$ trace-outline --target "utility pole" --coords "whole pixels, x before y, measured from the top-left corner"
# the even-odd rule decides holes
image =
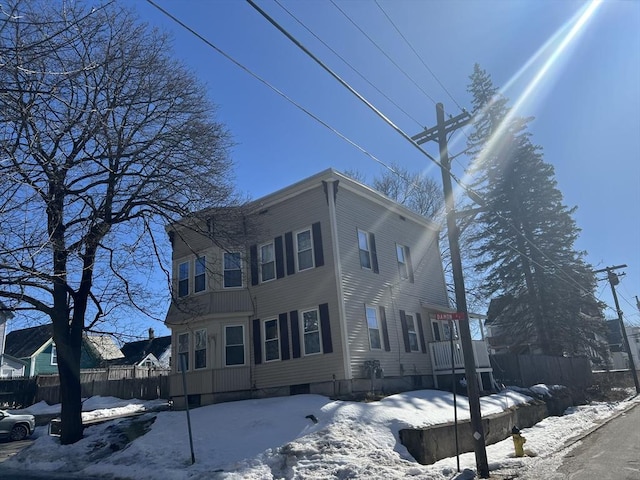
[[[472,430],[473,434],[477,471],[480,478],[489,478],[489,470],[482,421],[476,370],[470,329],[459,243],[459,234],[456,222],[456,213],[450,173],[451,162],[448,155],[447,134],[471,122],[471,115],[466,111],[457,116],[445,121],[443,104],[439,102],[436,106],[437,125],[423,132],[412,137],[413,141],[420,145],[429,141],[437,140],[439,147],[440,159],[446,210],[447,230],[453,273],[457,312],[461,313],[464,317],[460,322],[460,336],[463,352]]]
[[[613,271],[615,270],[628,267],[625,265],[616,265],[618,266],[607,267],[604,269],[594,271],[594,273],[598,273],[607,272],[607,278],[610,284],[615,304],[622,336],[629,359],[629,364],[633,379],[636,391],[636,394],[640,394],[640,385],[635,364],[623,320],[623,313],[620,308],[615,286],[619,283],[618,275]]]

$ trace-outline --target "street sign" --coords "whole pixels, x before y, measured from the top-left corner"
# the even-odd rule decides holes
[[[436,313],[436,320],[464,320],[465,318],[465,314],[461,312],[454,312],[452,313]]]

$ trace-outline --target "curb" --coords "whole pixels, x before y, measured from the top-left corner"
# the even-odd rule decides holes
[[[640,405],[640,402],[633,402],[613,415],[605,419],[600,423],[576,436],[571,438],[566,441],[562,448],[563,450],[575,444],[599,429],[613,420],[624,414],[634,408]],[[637,394],[624,401],[628,401],[635,398],[639,398],[640,394]]]

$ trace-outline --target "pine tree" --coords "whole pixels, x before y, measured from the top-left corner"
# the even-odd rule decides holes
[[[554,168],[543,160],[542,149],[533,143],[527,128],[532,119],[513,116],[507,106],[508,100],[500,94],[487,73],[476,64],[471,79],[469,90],[473,97],[475,127],[469,138],[469,146],[474,157],[473,172],[475,180],[474,187],[487,202],[477,218],[482,227],[474,237],[475,269],[485,274],[484,292],[494,298],[488,316],[500,325],[516,351],[539,350],[546,354],[590,353],[601,348],[598,336],[603,326],[601,307],[594,298],[595,278],[591,268],[584,260],[585,253],[574,250],[574,243],[580,231],[572,217],[575,209],[566,207],[554,176]]]

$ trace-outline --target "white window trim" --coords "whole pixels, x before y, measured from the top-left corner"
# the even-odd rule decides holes
[[[193,260],[193,276],[192,274],[193,279],[192,283],[193,285],[192,294],[200,294],[207,291],[207,286],[208,282],[207,275],[207,255],[197,255]],[[196,291],[196,277],[201,275],[204,276],[204,286],[202,290]],[[196,272],[196,267],[200,259],[204,259],[204,273],[197,275]]]
[[[206,369],[208,365],[209,361],[207,336],[207,332],[206,328],[194,330],[194,340],[193,345],[194,353],[193,370],[199,370]],[[196,360],[197,358],[196,353],[201,350],[205,350],[205,365],[201,367],[196,367]],[[204,332],[204,348],[197,348],[198,332]]]
[[[280,353],[281,341],[280,326],[277,318],[270,318],[263,320],[263,329],[264,333],[263,348],[263,361],[266,363],[280,361],[281,359],[281,351]],[[278,357],[273,359],[267,359],[267,341],[272,341],[277,340],[278,347],[277,351],[278,353]],[[275,321],[277,331],[277,335],[275,339],[267,339],[266,336],[267,328],[265,323]]]
[[[379,315],[377,307],[373,306],[374,305],[365,304],[365,320],[367,324],[367,330],[369,341],[370,350],[382,350],[383,348],[382,332],[381,327]],[[369,325],[369,318],[367,312],[368,308],[369,309],[373,310],[376,320],[377,328],[378,334],[380,342],[380,347],[374,347],[371,343],[371,331],[372,329]]]
[[[410,280],[410,271],[407,256],[407,247],[404,245],[396,243],[396,259],[398,264],[399,276],[400,280]],[[399,255],[399,250],[402,250],[403,261],[400,260]],[[403,271],[402,266],[405,266]]]
[[[271,241],[272,242],[267,242],[262,244],[258,246],[258,261],[259,277],[260,283],[265,283],[273,281],[277,278],[277,271],[275,255],[275,242]],[[264,264],[262,260],[262,248],[271,245],[273,253],[273,261],[268,263],[273,263],[273,278],[268,279],[264,280],[263,277],[263,268],[262,268]]]
[[[177,359],[176,371],[179,373],[182,372],[182,365],[181,359],[182,355],[186,353],[187,359],[187,367],[184,371],[190,371],[192,366],[190,356],[191,343],[190,332],[182,332],[177,334],[177,343],[176,347]],[[180,337],[187,335],[187,348],[186,352],[180,352]]]
[[[177,297],[182,298],[190,295],[191,291],[191,263],[190,258],[186,260],[177,262]],[[180,284],[182,280],[187,280],[187,292],[183,295],[180,294]],[[181,266],[187,264],[187,275],[186,279],[181,277]]]
[[[242,252],[238,250],[239,251],[233,251],[223,252],[222,259],[222,285],[223,289],[235,289],[244,288],[244,265],[242,257]],[[230,287],[225,286],[225,273],[228,269],[225,269],[225,254],[238,254],[240,257],[240,276],[241,282],[239,286],[228,286]]]
[[[411,352],[420,352],[420,341],[418,333],[417,322],[417,318],[415,314],[409,312],[405,312],[405,319],[407,326],[407,335],[409,339],[409,343]],[[411,333],[415,334],[416,342],[416,349],[411,348]],[[408,320],[411,319],[411,322]],[[412,327],[412,329],[409,328]]]
[[[357,231],[358,261],[359,259],[360,268],[368,270],[372,270],[373,265],[372,264],[372,260],[371,247],[369,238],[369,232],[358,228]],[[360,255],[361,251],[366,251],[368,255],[369,261],[369,267],[362,265],[362,260]],[[360,233],[364,234],[365,239],[366,243],[366,249],[361,248],[360,241]]]
[[[311,356],[323,354],[322,334],[319,309],[320,308],[314,307],[312,308],[304,309],[299,311],[300,332],[301,336],[301,349],[304,357]],[[320,347],[318,352],[307,353],[306,350],[305,336],[304,323],[304,314],[312,311],[316,311],[318,327],[317,331],[319,343],[319,347]]]
[[[245,335],[245,326],[241,324],[230,324],[224,326],[224,362],[225,368],[229,368],[240,367],[246,366],[247,360],[247,349]],[[240,327],[242,328],[242,335],[243,359],[243,364],[235,364],[231,365],[227,364],[227,347],[229,346],[227,343],[227,328]],[[239,344],[229,345],[232,346],[236,346],[241,345]]]
[[[58,357],[57,353],[57,349],[56,345],[52,343],[51,356],[50,360],[50,364],[53,365],[57,366],[58,365],[58,361],[57,357]],[[55,362],[54,360],[55,358]]]
[[[313,232],[311,227],[308,227],[295,232],[294,235],[295,257],[296,271],[300,272],[308,270],[315,268],[315,247],[313,239]],[[299,263],[299,255],[300,251],[298,249],[299,246],[298,241],[298,234],[302,233],[307,232],[308,230],[311,244],[310,250],[311,252],[311,266],[303,269],[300,268]]]

